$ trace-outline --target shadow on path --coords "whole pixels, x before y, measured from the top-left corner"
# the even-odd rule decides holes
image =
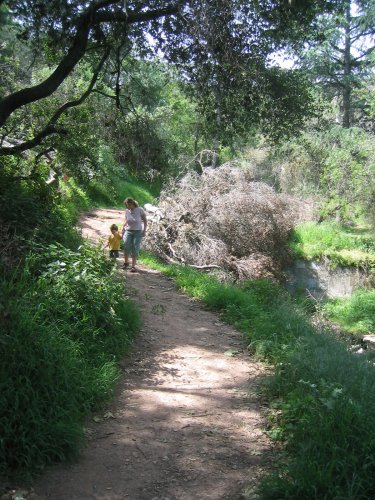
[[[172,281],[158,273],[141,267],[140,272],[132,274],[120,270],[132,299],[141,309],[144,324],[131,352],[121,363],[123,377],[119,383],[114,401],[97,416],[98,423],[92,422],[87,425],[88,442],[79,462],[70,466],[55,466],[35,483],[31,499],[160,500],[234,500],[244,498],[245,487],[255,481],[271,458],[272,447],[263,430],[265,424],[260,403],[255,394],[257,384],[266,374],[264,368],[249,357],[239,333],[221,322],[217,316],[178,291]],[[107,234],[108,217],[119,219],[120,211],[104,211],[106,216],[84,218],[81,225],[84,236],[94,240]],[[239,354],[227,356],[229,348]]]

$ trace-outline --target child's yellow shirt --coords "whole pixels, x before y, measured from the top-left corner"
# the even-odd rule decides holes
[[[119,250],[120,248],[121,236],[118,232],[114,234],[109,235],[108,242],[110,250]]]

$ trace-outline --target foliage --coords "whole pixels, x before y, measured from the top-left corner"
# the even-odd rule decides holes
[[[346,226],[332,222],[314,223],[316,222],[308,222],[295,227],[292,233],[290,241],[290,246],[294,254],[301,258],[310,260],[315,259],[329,258],[331,265],[373,267],[375,266],[375,238],[373,234],[369,229]]]
[[[17,35],[19,34],[15,28],[9,17],[7,7],[3,3],[0,7],[0,36],[1,40],[0,51],[1,68],[0,77],[0,96],[2,97],[6,94],[18,89],[23,85],[27,85],[28,79],[27,67],[32,63],[32,53],[30,49],[23,44]],[[23,51],[22,57],[23,61],[20,61],[20,52]]]
[[[356,334],[373,334],[375,331],[375,290],[369,290],[357,289],[350,298],[345,298],[330,300],[324,304],[322,311],[325,316],[331,321],[339,325],[342,330]]]
[[[375,144],[371,135],[358,128],[344,129],[336,125],[325,130],[306,132],[299,138],[284,144],[273,156],[272,161],[274,176],[277,180],[282,191],[300,196],[317,195],[321,198],[321,212],[323,218],[328,218],[333,215],[338,215],[345,221],[351,221],[361,213],[371,221],[374,217],[373,202],[375,190],[374,176],[375,160]]]
[[[69,184],[72,188],[61,191],[57,189],[56,183],[52,186],[47,184],[45,180],[48,170],[46,163],[36,163],[17,160],[13,158],[2,158],[0,161],[2,165],[0,172],[0,225],[4,233],[3,237],[0,242],[0,259],[18,259],[37,243],[44,244],[52,240],[67,244],[75,244],[79,239],[74,227],[77,215],[77,206],[87,209],[88,201],[84,194],[74,183]],[[68,194],[66,199],[64,193]]]
[[[157,197],[159,193],[159,191],[157,183],[153,184],[150,184],[143,181],[136,180],[136,178],[129,176],[127,180],[118,180],[116,184],[116,192],[117,190],[116,198],[117,206],[123,208],[123,202],[126,197],[130,197],[138,201],[138,203],[142,206],[146,203],[153,203]]]
[[[40,251],[29,255],[26,268],[15,271],[9,276],[2,267],[0,290],[1,299],[0,323],[1,379],[0,404],[6,411],[1,413],[0,474],[19,476],[36,472],[48,463],[69,459],[76,455],[83,438],[83,418],[111,394],[119,373],[116,362],[129,345],[131,338],[139,326],[138,314],[124,296],[123,284],[115,280],[113,266],[99,250],[85,245],[74,252],[58,244],[53,244]]]
[[[59,214],[64,210],[67,214],[68,218],[73,225],[81,212],[90,209],[91,201],[84,189],[80,187],[77,183],[74,178],[70,178],[65,181],[63,180],[60,181],[59,190],[59,194],[61,195],[61,199],[59,205]]]
[[[215,145],[231,145],[236,135],[243,135],[260,125],[274,138],[295,129],[301,125],[301,103],[305,105],[303,114],[307,114],[310,110],[309,92],[303,77],[298,71],[285,71],[269,66],[268,58],[278,47],[302,43],[305,38],[312,34],[315,26],[314,17],[323,5],[316,3],[304,2],[303,10],[296,3],[289,9],[285,3],[273,2],[245,2],[241,1],[227,2],[223,1],[209,2],[193,1],[193,8],[183,19],[191,36],[181,44],[177,36],[170,34],[163,48],[171,60],[183,60],[183,68],[189,78],[194,84],[191,89],[206,120],[204,131],[214,144],[213,149],[218,149]],[[333,7],[331,2],[325,7]]]
[[[106,123],[104,134],[113,151],[118,162],[126,166],[127,171],[151,181],[157,181],[162,177],[175,172],[178,168],[182,157],[191,157],[200,140],[197,136],[197,123],[199,119],[192,102],[185,96],[176,73],[167,65],[157,61],[144,61],[128,56],[121,74],[122,82],[122,93],[120,97],[120,109],[114,113],[109,103],[102,102],[98,108],[100,113],[97,119]]]
[[[160,181],[148,182],[132,176],[124,166],[119,165],[113,156],[111,151],[108,147],[100,146],[99,151],[98,170],[93,177],[85,182],[77,182],[76,178],[70,178],[66,181],[60,181],[60,191],[62,195],[64,207],[71,206],[72,212],[76,214],[93,206],[100,207],[123,207],[123,200],[128,196],[138,200],[141,205],[148,202],[152,202],[158,195],[160,191]]]
[[[289,3],[282,0],[251,2],[237,0],[230,2],[219,0],[203,2],[194,0],[173,3],[157,0],[125,5],[118,0],[104,2],[62,1],[51,1],[46,4],[29,0],[5,0],[12,28],[25,45],[34,50],[42,64],[48,65],[51,69],[45,78],[20,89],[15,89],[0,100],[0,124],[5,126],[4,135],[13,143],[12,147],[4,145],[0,149],[2,154],[19,153],[44,143],[44,139],[67,131],[62,125],[66,111],[80,104],[95,91],[110,97],[119,110],[121,106],[121,71],[125,58],[131,51],[142,59],[151,59],[160,49],[169,62],[179,65],[190,84],[194,84],[207,120],[216,125],[214,137],[229,135],[236,129],[242,130],[244,118],[248,124],[250,115],[257,124],[260,114],[267,115],[270,99],[276,99],[274,118],[281,116],[283,108],[288,112],[289,120],[300,115],[302,101],[308,105],[308,95],[302,85],[298,96],[299,79],[268,68],[267,58],[278,46],[301,43],[316,29],[315,19],[318,13],[334,7],[337,1],[325,0]],[[64,104],[53,106],[47,119],[35,126],[33,120],[22,122],[19,112],[31,116],[30,106],[53,95],[81,62],[89,68],[88,84],[76,100],[70,92]],[[100,84],[101,73],[107,74],[108,93]],[[297,98],[289,100],[286,88]],[[265,104],[261,95],[267,96]]]
[[[371,54],[374,49],[374,12],[373,1],[363,1],[355,2],[351,0],[343,0],[339,3],[337,11],[333,14],[320,16],[319,22],[323,40],[316,44],[304,50],[302,57],[302,67],[306,68],[317,85],[323,88],[327,97],[339,99],[343,126],[348,127],[359,123],[360,117],[361,101],[355,99],[354,89],[365,88],[372,73]]]
[[[328,332],[319,330],[311,325],[304,314],[295,306],[290,297],[275,284],[262,280],[248,282],[239,287],[219,284],[214,278],[180,266],[165,266],[156,263],[149,257],[142,257],[176,280],[177,284],[187,293],[202,300],[211,307],[221,312],[224,319],[238,328],[257,355],[272,362],[276,368],[276,374],[268,379],[265,390],[271,403],[269,436],[282,441],[286,453],[279,455],[274,469],[263,478],[260,490],[261,497],[267,499],[307,499],[372,498],[375,493],[373,479],[375,464],[373,457],[373,444],[375,437],[375,399],[373,388],[375,381],[375,372],[373,364],[348,352],[347,347]]]
[[[113,265],[104,256],[101,250],[83,245],[77,250],[80,239],[74,228],[80,211],[88,209],[92,204],[91,199],[75,180],[59,177],[49,185],[45,182],[51,167],[48,161],[30,157],[25,158],[7,157],[1,159],[0,184],[0,352],[2,361],[0,369],[0,406],[7,410],[0,415],[0,477],[13,475],[20,479],[40,471],[47,464],[76,457],[83,439],[83,421],[88,412],[98,407],[111,394],[119,373],[117,361],[127,348],[139,325],[138,314],[126,298],[123,284],[116,280]],[[102,183],[97,183],[96,189],[101,190]]]
[[[367,80],[367,85],[355,90],[354,94],[356,98],[360,101],[364,116],[362,117],[361,124],[366,129],[374,133],[375,113],[375,95],[374,91],[375,81],[375,76],[373,76]],[[374,67],[375,54],[373,54],[372,60],[372,64]]]

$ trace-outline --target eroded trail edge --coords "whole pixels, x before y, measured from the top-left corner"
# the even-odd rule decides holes
[[[217,315],[204,309],[203,305],[179,293],[172,281],[157,272],[140,266],[138,273],[126,273],[120,269],[122,262],[118,260],[119,271],[125,278],[128,292],[141,311],[144,324],[131,352],[122,362],[123,376],[114,399],[87,427],[88,442],[78,463],[70,466],[57,466],[49,470],[34,486],[33,499],[98,499],[165,500],[226,499],[255,498],[247,493],[271,458],[272,446],[263,431],[265,422],[260,403],[255,394],[256,386],[266,370],[249,356],[238,332],[221,322]],[[96,210],[82,219],[81,225],[84,236],[94,242],[106,238],[110,224],[122,221],[122,212],[115,210]]]

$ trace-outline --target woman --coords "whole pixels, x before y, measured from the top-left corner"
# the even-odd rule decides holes
[[[147,219],[144,210],[139,205],[137,201],[131,198],[127,198],[123,201],[126,207],[125,212],[125,222],[122,229],[124,248],[124,263],[123,268],[126,269],[129,267],[129,256],[131,256],[131,265],[130,272],[136,272],[136,264],[139,253],[141,242],[146,233],[147,225]]]

